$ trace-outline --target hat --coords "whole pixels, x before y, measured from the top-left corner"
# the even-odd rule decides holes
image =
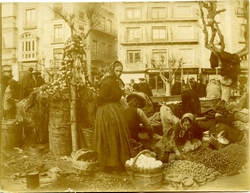
[[[144,77],[140,77],[139,80],[145,80],[145,78]]]
[[[30,67],[28,69],[29,72],[33,72],[34,68]]]
[[[131,98],[136,97],[139,99],[140,104],[139,108],[143,108],[146,104],[146,99],[145,98],[141,93],[137,92],[132,92],[134,93],[130,93],[127,97],[127,102],[129,102]]]
[[[3,69],[2,72],[12,72],[12,70],[10,69]]]
[[[34,72],[31,73],[37,75],[41,74],[42,73],[38,71],[34,71]]]

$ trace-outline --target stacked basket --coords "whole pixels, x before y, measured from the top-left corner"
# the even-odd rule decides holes
[[[91,150],[84,149],[80,149],[80,150],[74,152],[73,151],[71,155],[72,159],[72,163],[73,167],[78,173],[86,175],[94,174],[96,170],[97,166],[97,153]]]
[[[160,187],[162,183],[162,177],[164,169],[161,161],[154,159],[155,153],[152,152],[148,150],[144,150],[140,152],[132,159],[126,161],[125,166],[127,172],[130,176],[131,177],[135,187],[139,190],[140,189],[146,190],[144,189],[151,190],[156,189]]]

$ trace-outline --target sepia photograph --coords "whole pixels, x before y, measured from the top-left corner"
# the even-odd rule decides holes
[[[6,1],[0,2],[1,61],[0,66],[1,75],[0,186],[0,192],[6,193],[67,192],[184,192],[250,192],[249,107],[249,0],[204,0],[170,0],[165,1],[81,1],[69,2],[65,1],[45,2]]]

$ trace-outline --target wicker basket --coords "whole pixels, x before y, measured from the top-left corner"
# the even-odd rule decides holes
[[[229,143],[229,141],[225,138],[222,136],[222,133],[225,131],[221,131],[219,134],[215,133],[212,133],[209,140],[209,143],[217,149],[218,149],[218,150],[223,148],[227,146]],[[222,138],[224,138],[222,139],[226,142],[224,143],[222,143],[217,139]]]
[[[96,152],[95,152],[91,150],[84,149],[80,149],[80,150],[74,152],[73,151],[71,155],[72,159],[72,165],[75,170],[79,173],[87,175],[94,174],[96,170],[97,166],[97,156]]]
[[[243,121],[241,122],[248,123],[249,121],[249,114],[238,111],[239,112],[235,112],[234,115],[234,120]]]
[[[152,154],[152,152],[148,150],[144,150],[140,152],[135,156],[135,157],[131,167],[130,169],[125,165],[126,170],[127,168],[127,173],[129,174],[132,179],[133,183],[136,188],[136,189],[151,190],[156,189],[160,187],[162,183],[163,173],[163,165],[160,167],[155,169],[154,172],[150,173],[151,172],[147,173],[146,171],[142,172],[139,172],[137,169],[136,162],[139,156],[143,154]],[[131,169],[132,167],[132,171]]]
[[[207,98],[205,99],[200,99],[200,104],[202,108],[212,108],[216,107],[216,106],[221,99],[219,98],[215,98],[211,99]]]

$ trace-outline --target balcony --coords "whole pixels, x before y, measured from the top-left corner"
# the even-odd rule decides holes
[[[92,50],[91,55],[91,60],[100,61],[107,62],[116,60],[116,57],[111,55],[112,54],[106,54],[99,52],[93,52]]]
[[[2,20],[2,26],[3,30],[5,28],[12,28],[10,27],[15,28],[16,28],[16,17],[3,17]]]
[[[186,38],[177,37],[179,36],[172,33],[166,35],[166,38],[162,39],[153,39],[153,37],[145,35],[144,35],[140,38],[127,40],[129,39],[126,37],[125,36],[124,41],[121,42],[122,45],[161,45],[165,44],[163,45],[169,44],[167,45],[176,44],[196,44],[199,42],[199,38],[198,33],[196,33],[192,35],[190,35],[190,38],[184,37]]]
[[[128,63],[124,64],[124,71],[142,71],[146,70],[146,64],[142,63],[138,63],[140,62],[136,63]]]
[[[105,33],[114,37],[117,37],[117,30],[114,29],[109,26],[101,25],[96,26],[93,30],[96,31],[103,33]]]

